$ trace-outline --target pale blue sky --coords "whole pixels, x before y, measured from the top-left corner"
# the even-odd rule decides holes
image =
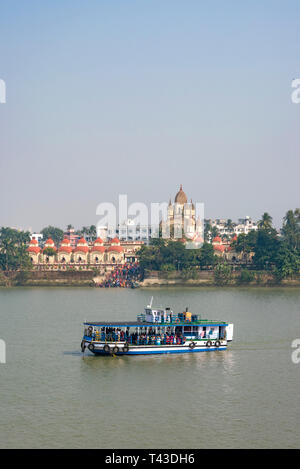
[[[115,202],[120,192],[128,194],[129,202],[159,202],[174,197],[181,182],[188,196],[205,204],[205,217],[237,218],[247,215],[257,218],[265,211],[271,212],[277,225],[287,210],[300,205],[298,185],[300,169],[299,144],[300,105],[291,104],[291,80],[300,77],[300,1],[263,1],[135,0],[54,0],[50,1],[30,0],[1,0],[0,5],[0,76],[7,84],[7,104],[0,104],[0,224],[39,229],[48,224],[80,226],[97,223],[96,206],[101,202]]]

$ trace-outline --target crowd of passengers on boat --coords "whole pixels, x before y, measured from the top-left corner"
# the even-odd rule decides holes
[[[199,331],[197,326],[193,332],[192,326],[182,327],[181,325],[174,328],[162,328],[158,327],[154,328],[141,327],[131,334],[129,326],[124,330],[120,328],[110,327],[104,327],[94,332],[92,327],[87,331],[87,335],[91,337],[92,340],[104,342],[126,342],[130,344],[139,345],[180,345],[185,343],[188,337],[192,337],[196,340],[203,340],[208,339],[212,340],[221,339],[225,339],[226,332],[222,328],[208,327],[209,328],[204,327]]]

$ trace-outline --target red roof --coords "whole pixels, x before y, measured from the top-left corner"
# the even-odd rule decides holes
[[[58,252],[71,253],[72,251],[72,247],[68,246],[61,246],[58,251]]]
[[[38,241],[36,239],[32,239],[30,242],[30,245],[38,245]]]
[[[87,246],[77,246],[74,250],[74,252],[78,252],[87,253],[89,252],[89,247]]]
[[[66,244],[69,245],[70,244],[70,240],[66,238],[62,241],[61,245],[62,244]]]
[[[41,248],[40,247],[30,246],[27,250],[27,252],[32,253],[39,254],[41,250]]]
[[[120,240],[116,237],[111,240],[111,244],[120,244]]]
[[[54,245],[54,241],[50,238],[45,242],[45,244],[49,244]]]
[[[217,236],[213,239],[213,243],[222,243],[222,241],[221,237]]]
[[[78,242],[78,244],[87,244],[87,241],[82,237]]]
[[[105,248],[104,246],[94,246],[91,248],[91,252],[99,252],[104,253],[106,249]]]
[[[219,250],[217,251],[225,252],[226,248],[226,246],[222,245],[215,245],[214,248],[214,250]]]
[[[94,243],[94,245],[97,244],[103,244],[104,241],[100,238],[97,238]]]
[[[111,246],[107,248],[107,252],[122,252],[124,251],[122,247],[123,246]]]
[[[231,251],[231,247],[227,245],[228,246],[224,245],[215,245],[213,246],[214,250],[222,252],[227,252]]]

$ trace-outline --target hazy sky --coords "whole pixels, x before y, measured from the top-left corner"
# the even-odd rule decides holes
[[[7,88],[7,104],[0,104],[0,225],[39,229],[48,224],[64,227],[70,223],[79,226],[97,223],[96,206],[101,202],[115,202],[120,194],[128,194],[129,202],[163,202],[174,196],[181,182],[189,198],[205,204],[205,217],[237,218],[247,215],[259,218],[264,211],[271,212],[277,225],[288,209],[300,206],[298,183],[300,174],[299,141],[300,106],[291,103],[291,80],[300,77],[300,1],[255,1],[145,0],[47,0],[0,0],[0,78],[5,80]]]

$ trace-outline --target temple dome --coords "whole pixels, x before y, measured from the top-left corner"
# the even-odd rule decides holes
[[[181,184],[179,192],[176,195],[175,199],[175,203],[182,205],[186,204],[188,201],[187,197],[185,193],[182,188],[182,186]]]

